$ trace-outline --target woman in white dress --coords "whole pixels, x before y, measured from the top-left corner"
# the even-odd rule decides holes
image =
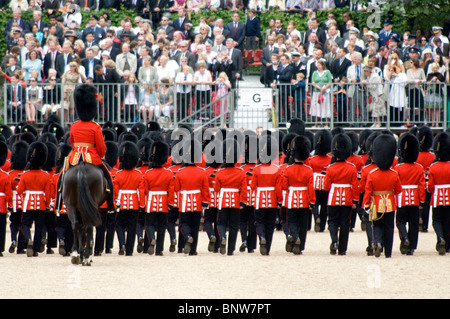
[[[373,124],[370,128],[377,128],[381,127],[381,122],[380,118],[386,115],[386,110],[384,96],[383,97],[384,92],[382,80],[378,73],[369,66],[364,66],[364,72],[366,80],[364,80],[361,82],[367,85],[367,90],[369,95],[368,100],[369,100],[368,107],[368,111],[370,112],[373,119]]]
[[[405,88],[407,83],[407,79],[403,64],[402,64],[397,52],[393,51],[390,55],[384,71],[385,79],[390,85],[389,101],[390,109],[390,122],[395,126],[399,126],[404,120],[404,111],[408,103]]]

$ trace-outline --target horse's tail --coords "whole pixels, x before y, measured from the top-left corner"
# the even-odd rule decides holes
[[[97,205],[95,204],[91,194],[87,183],[86,172],[86,164],[82,161],[78,166],[78,171],[77,175],[78,183],[78,194],[79,208],[82,218],[83,224],[86,225],[99,226],[101,223],[101,219],[99,214]]]

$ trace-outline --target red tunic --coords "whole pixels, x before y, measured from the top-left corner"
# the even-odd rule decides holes
[[[238,167],[224,167],[226,168],[219,169],[216,173],[214,188],[215,191],[219,194],[218,199],[218,209],[228,208],[232,208],[239,209],[241,201],[244,205],[247,201],[247,181],[244,170]]]
[[[428,172],[431,164],[432,164],[435,158],[435,154],[434,154],[430,152],[426,151],[424,152],[419,152],[418,159],[417,157],[416,163],[420,164],[423,168],[425,172]]]
[[[364,208],[369,208],[373,200],[377,212],[394,212],[397,208],[397,196],[402,190],[399,175],[394,169],[384,170],[380,170],[378,167],[369,172],[367,179],[363,201]]]
[[[377,168],[376,164],[372,163],[372,164],[365,165],[361,170],[361,177],[359,185],[359,191],[360,193],[364,193],[367,180],[367,177],[370,172],[371,171],[376,168]]]
[[[177,171],[175,177],[174,190],[177,194],[179,212],[183,213],[188,212],[193,212],[202,211],[202,207],[207,207],[210,201],[210,197],[208,180],[204,169],[195,165],[189,165],[181,168]]]
[[[326,169],[330,163],[331,159],[331,155],[315,155],[310,158],[309,165],[313,170],[314,176],[314,182],[313,180],[315,190],[323,190],[323,183],[325,175],[323,173]]]
[[[279,169],[277,165],[271,164],[259,164],[261,165],[256,165],[253,171],[253,176],[252,180],[251,187],[255,192],[255,209],[266,209],[277,208],[278,204],[282,205],[281,204],[282,200],[282,191],[280,185],[281,174]]]
[[[48,173],[42,170],[27,170],[21,175],[19,183],[17,187],[17,192],[22,196],[23,202],[23,211],[25,212],[28,210],[45,210],[49,206],[51,197],[50,194],[50,177]]]
[[[169,166],[169,168],[168,169],[172,171],[175,177],[176,172],[181,168],[181,164],[176,164]],[[175,191],[174,194],[174,207],[178,207],[178,195]]]
[[[75,121],[70,128],[70,142],[73,148],[69,156],[69,163],[72,165],[76,165],[80,157],[82,157],[84,161],[97,165],[102,164],[102,159],[104,158],[106,149],[101,126],[99,124],[92,121],[87,122],[83,121]]]
[[[395,168],[399,175],[402,187],[402,191],[398,197],[398,207],[407,206],[418,206],[425,201],[425,187],[426,189],[424,171],[422,166],[416,163],[402,163],[396,165]]]
[[[439,161],[431,164],[428,174],[428,180],[427,191],[432,193],[431,202],[432,207],[440,206],[450,206],[450,162]]]
[[[220,168],[216,168],[209,166],[205,168],[205,172],[207,176],[208,180],[209,187],[210,193],[210,197],[209,208],[217,208],[218,206],[218,201],[219,193],[214,190],[215,178],[216,171]]]
[[[152,168],[147,170],[142,180],[141,187],[145,195],[145,197],[141,205],[146,207],[146,212],[168,213],[169,209],[169,205],[174,206],[174,176],[172,171],[166,168]]]
[[[251,188],[251,184],[253,172],[253,170],[256,164],[253,163],[249,164],[244,164],[240,166],[243,170],[246,176],[247,182],[247,206],[255,207],[255,193]]]
[[[7,213],[8,211],[7,209],[9,205],[9,207],[13,207],[13,198],[11,184],[10,178],[7,172],[0,170],[0,213]]]
[[[50,198],[51,196],[50,203],[56,204],[57,190],[57,186],[58,180],[61,174],[61,171],[60,173],[56,173],[51,177],[50,186]],[[59,213],[62,214],[67,214],[67,209],[61,197],[61,208]]]
[[[20,179],[20,177],[23,172],[23,170],[12,170],[9,174],[10,182],[11,182],[12,194],[13,198],[12,196],[13,203],[12,204],[13,212],[17,212],[17,210],[22,210],[22,197],[17,191],[17,186],[19,182],[19,181],[14,179]]]
[[[140,206],[143,207],[141,204],[141,200],[145,197],[142,188],[140,187],[143,176],[139,170],[135,169],[129,170],[118,170],[113,181],[114,195],[117,204],[119,201],[121,205],[120,208],[122,210],[138,210]]]
[[[323,190],[329,191],[328,198],[328,206],[352,206],[354,203],[359,201],[359,190],[358,185],[357,170],[354,164],[344,161],[338,161],[328,166],[324,180]]]
[[[356,168],[358,173],[362,172],[361,171],[361,170],[365,164],[362,157],[354,154],[352,154],[346,161],[351,163],[355,165]]]
[[[281,188],[286,192],[285,199],[285,206],[289,209],[309,208],[309,204],[314,204],[316,199],[313,183],[313,172],[311,167],[300,163],[294,163],[294,164],[287,166],[283,172],[281,178]]]

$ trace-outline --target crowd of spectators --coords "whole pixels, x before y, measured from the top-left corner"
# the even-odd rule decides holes
[[[65,121],[75,120],[72,96],[73,88],[79,83],[95,83],[100,89],[103,106],[99,120],[116,120],[120,115],[125,122],[165,118],[170,122],[174,109],[178,119],[183,119],[194,110],[198,110],[225,95],[243,79],[243,68],[259,59],[256,52],[261,51],[261,66],[260,81],[265,86],[279,89],[279,122],[288,121],[293,117],[310,118],[317,124],[328,125],[331,117],[336,116],[338,122],[372,122],[372,127],[380,127],[387,113],[398,123],[409,124],[415,120],[427,120],[435,127],[442,118],[444,89],[441,84],[448,81],[449,40],[438,25],[431,30],[410,30],[401,34],[392,29],[392,21],[385,20],[382,29],[374,31],[363,25],[358,25],[351,17],[357,13],[349,1],[286,0],[193,0],[189,1],[103,0],[69,0],[62,2],[58,0],[13,0],[1,8],[13,10],[13,17],[4,28],[7,50],[1,65],[1,74],[10,84],[7,89],[6,104],[9,122],[44,120],[48,114],[64,110]],[[268,30],[262,29],[259,15],[267,9],[301,12],[309,17],[307,31],[301,31],[294,20],[271,19]],[[99,8],[115,12],[121,4],[137,11],[136,17],[122,19],[120,25],[111,25],[109,12],[97,16]],[[190,16],[203,10],[228,10],[233,11],[231,22],[212,17],[201,17],[198,24],[193,25]],[[344,23],[339,23],[331,10],[326,19],[322,24],[316,16],[317,10],[328,10],[334,7],[349,7],[343,17]],[[20,17],[23,10],[33,11],[33,21],[26,21]],[[227,110],[212,107],[204,116],[211,117]],[[389,100],[384,98],[386,88],[379,84],[389,80]],[[87,21],[83,20],[82,10],[91,11]],[[41,20],[43,14],[48,15],[49,24]],[[117,105],[117,96],[121,97],[121,105]]]

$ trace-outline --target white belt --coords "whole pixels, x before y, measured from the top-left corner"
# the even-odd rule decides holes
[[[25,196],[23,204],[23,212],[26,212],[27,206],[29,200],[29,196],[32,195],[44,195],[46,194],[42,191],[25,191]]]
[[[223,197],[224,193],[230,192],[234,193],[238,193],[239,191],[239,189],[235,188],[221,188],[220,191],[218,201],[219,199],[218,208],[219,210],[222,209],[222,205]]]
[[[335,188],[351,188],[351,184],[342,184],[332,183],[331,186],[328,198],[328,205],[331,205],[332,203],[332,199],[335,197],[333,196]]]
[[[402,185],[402,189],[417,189],[418,187],[418,185]]]
[[[299,187],[292,186],[288,187],[288,201],[287,206],[289,209],[292,208],[293,195],[295,191],[305,191],[309,188],[305,187]]]
[[[434,203],[433,207],[436,207],[436,205],[438,194],[437,190],[442,189],[446,189],[450,188],[450,184],[442,184],[440,185],[435,185],[434,190],[433,196],[434,198]]]
[[[4,192],[0,192],[0,196],[6,196],[6,194]]]
[[[18,192],[15,190],[13,190],[13,212],[17,212],[17,200]]]
[[[150,212],[150,206],[152,198],[155,195],[166,195],[168,194],[167,191],[149,191],[148,193],[147,208],[147,212]]]
[[[255,209],[259,209],[259,202],[260,196],[260,192],[265,191],[275,191],[275,187],[257,187],[256,192],[256,205]]]
[[[183,197],[182,198],[182,212],[185,212],[187,203],[187,200],[186,195],[199,194],[201,193],[200,190],[183,190],[179,192]]]

